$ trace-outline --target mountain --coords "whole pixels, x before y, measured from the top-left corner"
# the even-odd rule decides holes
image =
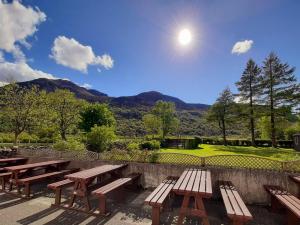
[[[209,105],[201,104],[193,104],[184,102],[178,98],[162,94],[162,93],[154,91],[144,92],[134,96],[112,97],[108,96],[108,95],[97,90],[87,89],[76,84],[68,80],[59,79],[55,80],[41,78],[35,80],[17,83],[21,86],[26,87],[30,87],[34,85],[38,86],[42,90],[49,92],[53,92],[57,89],[67,89],[74,93],[78,98],[86,100],[90,102],[98,102],[102,103],[104,102],[109,104],[117,120],[117,134],[123,136],[132,137],[145,135],[145,130],[142,121],[142,117],[151,110],[155,103],[155,102],[159,100],[173,102],[176,107],[177,115],[180,120],[180,131],[181,135],[212,135],[216,132],[207,124],[203,118],[203,114],[209,107]]]
[[[68,80],[58,79],[52,79],[41,78],[33,80],[24,82],[19,82],[18,84],[23,87],[29,87],[36,86],[42,90],[44,90],[47,92],[52,92],[56,90],[57,89],[66,89],[74,93],[78,98],[86,100],[90,102],[103,102],[108,100],[109,98],[107,95],[96,90],[89,90],[74,83]]]
[[[135,107],[139,105],[148,106],[152,107],[159,100],[171,102],[173,102],[178,110],[183,110],[202,109],[206,109],[210,106],[203,104],[194,104],[186,103],[178,98],[162,94],[162,93],[154,91],[150,91],[148,92],[144,92],[134,96],[127,96],[115,98],[112,98],[110,102],[111,102],[112,105],[120,107],[124,106],[127,107]]]
[[[132,96],[114,97],[110,97],[106,94],[92,89],[87,89],[76,84],[68,80],[58,79],[55,80],[43,78],[39,78],[31,81],[17,83],[21,86],[26,87],[30,87],[34,85],[38,86],[39,88],[48,92],[52,92],[58,89],[66,89],[74,93],[78,98],[86,100],[90,102],[106,102],[113,106],[118,107],[129,107],[127,108],[142,106],[148,107],[152,107],[155,103],[155,102],[159,100],[173,102],[175,105],[177,110],[203,110],[207,109],[210,105],[200,104],[195,104],[187,103],[183,101],[178,98],[162,94],[162,93],[154,91],[144,92],[137,95]]]

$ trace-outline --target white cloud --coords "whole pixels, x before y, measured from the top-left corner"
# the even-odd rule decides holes
[[[12,3],[8,3],[5,1],[0,1],[0,49],[4,49],[5,51],[13,54],[16,59],[20,61],[24,61],[25,57],[23,53],[20,48],[20,44],[30,49],[31,45],[25,39],[33,35],[37,30],[37,26],[42,22],[46,20],[46,15],[37,8],[38,7],[33,8],[29,6],[27,8],[18,1],[13,1]]]
[[[252,41],[254,40],[243,40],[245,41],[236,42],[233,47],[231,52],[233,53],[231,54],[238,54],[236,55],[242,54],[248,52],[251,48],[254,42]]]
[[[0,63],[5,61],[3,52],[1,50],[0,53]]]
[[[35,79],[40,78],[57,79],[51,74],[49,74],[42,71],[31,68],[27,63],[23,62],[18,62],[14,63],[8,62],[3,62],[1,63],[0,64],[0,86],[2,83],[2,85],[6,83],[15,81],[18,82],[26,81]]]
[[[85,83],[82,85],[80,86],[83,87],[87,89],[91,89],[92,87],[93,86],[87,83]]]
[[[101,56],[96,56],[93,51],[92,47],[83,45],[73,38],[68,38],[64,36],[58,36],[55,40],[52,48],[50,57],[54,59],[57,63],[80,71],[86,73],[88,65],[100,65],[106,69],[112,69],[114,62],[110,55],[105,54]]]

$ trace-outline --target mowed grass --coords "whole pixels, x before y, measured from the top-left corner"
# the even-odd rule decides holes
[[[238,155],[255,156],[262,157],[275,160],[286,161],[300,160],[300,154],[295,151],[296,150],[290,149],[277,148],[263,147],[255,147],[231,146],[215,145],[201,144],[198,149],[161,149],[160,152],[167,153],[175,153],[188,154],[203,157],[221,155]]]

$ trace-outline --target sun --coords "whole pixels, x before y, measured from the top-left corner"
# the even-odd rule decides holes
[[[180,45],[184,46],[189,45],[192,40],[192,35],[190,30],[186,28],[185,28],[181,30],[180,31],[178,37],[178,41]]]

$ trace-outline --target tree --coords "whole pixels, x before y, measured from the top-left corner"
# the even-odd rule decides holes
[[[280,108],[293,107],[300,100],[296,97],[299,96],[299,91],[300,87],[298,83],[294,74],[295,68],[290,66],[286,63],[282,63],[280,59],[273,53],[269,53],[271,54],[265,59],[263,63],[262,74],[261,86],[263,93],[264,97],[264,101],[269,108],[269,112],[268,115],[270,118],[271,134],[272,146],[277,148],[276,137],[276,118],[280,113]]]
[[[45,92],[39,92],[37,88],[34,86],[29,89],[21,87],[14,83],[6,86],[1,89],[0,100],[2,119],[6,121],[8,129],[14,133],[14,143],[17,144],[19,135],[24,131],[29,129],[36,124],[41,117],[40,116],[41,109],[43,108],[43,96],[45,96]]]
[[[210,121],[217,122],[222,133],[224,146],[225,145],[227,145],[227,140],[226,136],[227,126],[230,122],[233,122],[233,113],[234,101],[234,97],[232,93],[229,88],[226,88],[226,89],[222,91],[219,97],[216,101],[211,107],[207,115],[207,120]]]
[[[111,127],[115,127],[116,121],[113,114],[109,109],[107,104],[88,104],[82,112],[80,112],[80,116],[81,120],[78,126],[86,132],[90,132],[92,127],[95,125],[102,126],[102,125]]]
[[[160,100],[158,101],[157,101],[153,109],[152,110],[152,114],[158,118],[159,118],[161,122],[161,126],[162,138],[165,139],[165,137],[169,134],[173,127],[178,125],[179,122],[177,118],[176,119],[175,104],[171,102],[165,102]]]
[[[90,131],[87,135],[87,140],[88,146],[91,150],[99,152],[102,152],[109,149],[109,148],[112,143],[116,138],[115,132],[113,127],[103,126],[99,126],[95,125],[95,126],[91,128],[91,133]]]
[[[152,114],[147,114],[145,115],[144,115],[142,120],[143,120],[144,127],[146,128],[147,133],[152,135],[154,138],[154,135],[158,135],[160,132],[162,127],[162,123],[159,117],[156,116]]]
[[[250,121],[250,125],[251,137],[252,145],[255,146],[255,121],[254,104],[257,103],[257,99],[261,94],[260,84],[261,80],[261,70],[255,62],[251,59],[247,62],[247,64],[246,68],[244,71],[241,77],[240,81],[237,82],[236,85],[239,91],[239,93],[240,101],[247,104],[248,105],[246,114],[247,114]]]
[[[77,126],[80,120],[80,113],[83,108],[85,104],[85,100],[80,100],[75,97],[75,94],[67,90],[65,90],[57,89],[56,91],[49,94],[49,114],[52,110],[53,114],[53,118],[52,119],[54,124],[55,124],[59,131],[60,135],[63,140],[66,140],[66,134],[70,131]]]

